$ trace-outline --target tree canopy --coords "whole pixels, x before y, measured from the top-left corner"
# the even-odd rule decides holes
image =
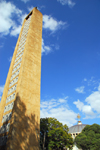
[[[81,148],[83,150],[100,150],[100,125],[96,124],[92,124],[94,125],[89,125],[85,126],[85,127],[80,134],[76,136],[75,141],[76,144],[78,148]]]
[[[66,148],[69,147],[69,148],[72,147],[73,143],[73,140],[70,134],[68,134],[68,126],[66,124],[64,125],[57,120],[58,119],[52,118],[41,118],[40,121],[40,141],[41,147],[43,150],[45,146],[46,148],[46,150],[57,149],[63,149],[65,146]]]

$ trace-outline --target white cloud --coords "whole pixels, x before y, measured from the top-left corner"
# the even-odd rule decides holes
[[[15,5],[10,2],[2,1],[0,3],[0,23],[1,21],[0,26],[0,32],[2,35],[6,35],[10,33],[11,28],[14,27],[16,23],[15,22],[13,19],[14,15],[18,16],[19,17],[21,15],[22,11],[17,8],[16,7]]]
[[[17,36],[20,32],[21,28],[21,25],[17,26],[13,26],[13,27],[10,34],[13,36]]]
[[[59,98],[58,102],[63,103],[67,102],[68,96],[64,97],[66,98]]]
[[[82,110],[86,115],[90,116],[94,116],[94,113],[90,105],[84,105],[82,109]]]
[[[32,9],[35,7],[33,6],[29,7],[28,6],[28,10],[29,12],[33,10]]]
[[[3,92],[4,88],[4,85],[1,85],[0,88],[0,99],[1,101],[1,96]]]
[[[16,7],[13,3],[4,1],[1,1],[0,4],[0,22],[1,20],[0,27],[0,32],[2,36],[5,35],[10,34],[12,36],[16,36],[20,33],[22,22],[23,24],[23,21],[27,14],[22,14],[22,11]],[[15,19],[16,17],[16,21]]]
[[[59,45],[57,43],[55,46],[56,51],[57,50],[59,49]]]
[[[98,85],[98,83],[100,80],[100,79],[98,80],[94,79],[96,78],[92,76],[88,81],[88,86],[94,86]]]
[[[20,24],[23,24],[24,19],[26,18],[27,14],[26,13],[21,15],[19,20]]]
[[[39,10],[39,11],[44,8],[46,7],[43,5],[39,7],[36,8]],[[33,7],[34,9],[34,6],[30,6],[29,8],[28,6],[28,10],[29,12],[32,11]]]
[[[95,117],[99,114],[100,116],[100,86],[99,84],[98,91],[95,91],[87,97],[86,96],[85,103],[88,103],[86,105],[82,102],[79,100],[78,100],[74,102],[73,102],[79,110],[83,112],[84,114],[85,112],[86,118],[90,118]]]
[[[90,106],[91,104],[92,109],[98,112],[99,114],[100,112],[100,86],[99,84],[98,91],[93,92],[92,94],[88,96],[85,100]]]
[[[82,82],[86,83],[85,84],[85,87],[87,83],[87,85],[90,89],[87,91],[90,91],[94,89],[95,91],[98,87],[98,83],[100,83],[100,79],[96,79],[96,78],[92,76],[90,79],[84,78]],[[91,88],[92,88],[93,89],[91,89]]]
[[[1,43],[0,47],[1,49],[4,45],[4,43]]]
[[[79,110],[83,112],[86,116],[94,116],[94,113],[90,105],[83,105],[85,104],[78,99],[77,101],[73,102]]]
[[[81,111],[84,105],[85,104],[78,99],[77,101],[73,102],[80,111]]]
[[[84,77],[84,81],[87,81],[86,77],[85,79]]]
[[[23,14],[23,16],[22,14],[18,20],[20,23],[20,25],[15,24],[12,28],[11,33],[10,31],[10,35],[15,36],[16,36],[20,33],[23,22],[27,15],[28,14]]]
[[[44,39],[42,39],[42,54],[47,54],[51,52],[52,51],[51,47],[44,44]]]
[[[21,0],[22,2],[26,3],[31,0]]]
[[[57,44],[52,44],[50,45],[54,48],[52,49],[59,50],[60,46]]]
[[[43,5],[39,7],[38,10],[40,10],[46,7]]]
[[[52,31],[53,32],[59,29],[64,28],[67,24],[67,23],[62,21],[58,21],[52,17],[47,15],[44,15],[43,18],[43,27],[44,29],[48,29]]]
[[[1,85],[0,88],[0,94],[3,93],[4,85]]]
[[[79,93],[84,93],[84,88],[86,87],[82,86],[75,89],[75,91]]]
[[[41,113],[41,118],[50,117],[54,117],[58,120],[64,124],[68,124],[66,125],[71,126],[77,122],[76,118],[77,116],[77,115],[73,110],[69,109],[69,106],[68,106],[66,98],[69,98],[67,97],[65,98],[53,99],[47,101],[46,99],[46,101],[42,101],[41,104],[41,111],[40,115]]]
[[[68,5],[71,9],[75,4],[75,2],[72,2],[72,0],[56,0],[59,2],[63,5]]]
[[[12,56],[7,60],[10,62],[11,62],[12,58]]]
[[[59,102],[61,103],[65,103],[66,101],[66,99],[61,99],[60,97]]]

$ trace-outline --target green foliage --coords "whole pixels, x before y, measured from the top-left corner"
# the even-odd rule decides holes
[[[94,125],[87,125],[82,131],[79,135],[77,135],[76,139],[75,137],[75,142],[78,148],[81,148],[83,150],[100,150],[100,125],[96,124],[92,124]]]
[[[46,148],[46,150],[59,149],[63,149],[65,146],[66,148],[69,147],[69,148],[72,147],[73,143],[73,139],[72,139],[70,134],[68,134],[68,126],[66,124],[64,125],[57,120],[58,119],[52,118],[41,118],[40,121],[40,141],[41,147],[43,150],[45,146]]]

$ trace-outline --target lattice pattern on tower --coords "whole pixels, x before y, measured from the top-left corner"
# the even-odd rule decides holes
[[[14,104],[14,103],[16,92],[17,85],[19,76],[20,70],[22,59],[24,52],[26,41],[28,33],[30,23],[31,19],[31,15],[26,21],[24,24],[24,25],[20,39],[18,47],[16,56],[14,65],[13,66],[12,75],[11,75],[9,87],[7,96],[6,101],[6,105],[4,109],[4,115],[3,116],[2,123],[4,123],[2,127],[1,125],[0,131],[0,135],[1,134],[8,132],[9,132],[10,126],[9,120],[10,120],[12,116],[12,111]],[[2,146],[6,144],[8,136],[1,136],[0,139],[0,146]],[[6,112],[8,112],[11,111],[10,113],[9,113]],[[6,115],[5,113],[6,113],[7,113]],[[6,123],[7,122],[9,123]]]

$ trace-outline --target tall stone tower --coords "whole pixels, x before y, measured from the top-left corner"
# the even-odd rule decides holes
[[[42,32],[42,14],[36,9],[38,8],[34,8],[28,15],[24,20],[15,49],[9,70],[4,89],[0,106],[0,150],[38,150],[39,148],[39,143],[40,121],[40,89],[41,67],[41,54]]]

